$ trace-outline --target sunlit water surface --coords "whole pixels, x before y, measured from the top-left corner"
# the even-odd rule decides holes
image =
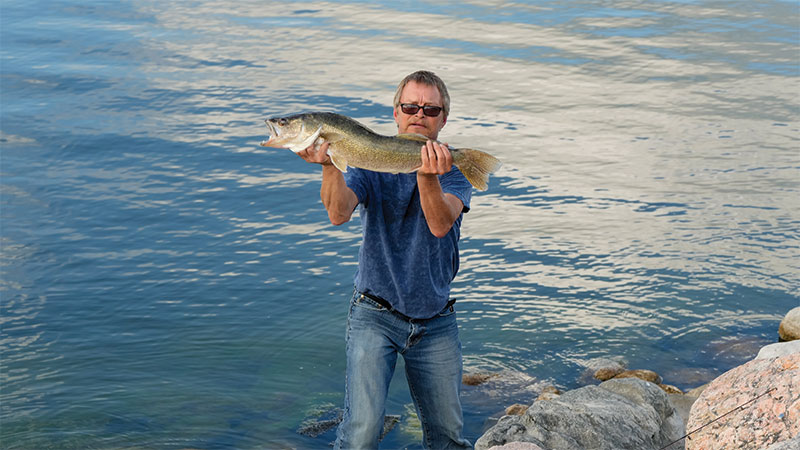
[[[627,1],[523,2],[292,2],[7,1],[0,6],[2,82],[2,290],[0,444],[3,448],[327,448],[334,432],[310,439],[295,432],[308,416],[342,403],[344,324],[360,236],[358,219],[338,228],[329,224],[319,199],[319,170],[286,151],[259,147],[266,117],[308,110],[334,111],[356,118],[382,134],[394,133],[390,102],[398,79],[417,68],[432,69],[447,81],[453,99],[451,116],[440,137],[451,144],[488,150],[505,162],[485,193],[476,193],[463,227],[462,268],[454,284],[467,372],[502,372],[507,389],[468,387],[464,393],[466,432],[472,441],[482,434],[489,417],[511,403],[531,401],[544,383],[568,389],[580,386],[584,366],[595,357],[623,357],[630,367],[656,369],[668,383],[686,389],[703,383],[751,357],[759,346],[776,341],[777,322],[800,301],[799,11],[797,2]],[[387,413],[403,417],[384,442],[386,448],[419,448],[419,432],[410,417],[410,399],[400,370],[391,388]]]

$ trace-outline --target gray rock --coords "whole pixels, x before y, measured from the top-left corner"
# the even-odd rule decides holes
[[[786,356],[792,353],[800,353],[800,340],[792,340],[794,341],[776,343],[765,346],[761,349],[755,359],[770,359],[770,358]]]
[[[331,409],[317,413],[311,418],[306,419],[297,430],[297,433],[309,437],[315,438],[335,428],[341,423],[343,416],[343,410],[340,408],[331,408]],[[386,415],[384,418],[384,424],[380,439],[381,441],[395,426],[399,422],[401,417],[398,415]]]
[[[513,442],[500,446],[496,446],[491,448],[490,450],[544,450],[536,444],[529,443],[517,442]]]
[[[583,372],[579,377],[578,382],[583,385],[590,384],[596,384],[597,380],[604,381],[624,371],[626,368],[627,362],[621,357],[617,356],[615,357],[600,357],[591,359],[580,363],[584,368]]]
[[[682,421],[684,430],[686,429],[686,425],[688,421],[691,407],[697,399],[697,396],[692,396],[685,394],[668,394],[669,399]]]
[[[777,443],[770,446],[765,450],[800,450],[800,435],[799,435],[789,440]]]
[[[534,402],[523,416],[504,416],[476,442],[475,450],[484,450],[511,442],[528,442],[550,450],[572,450],[577,448],[599,450],[636,450],[659,449],[683,436],[683,423],[664,391],[654,384],[636,378],[608,380],[597,386],[586,386],[563,394],[555,399]]]

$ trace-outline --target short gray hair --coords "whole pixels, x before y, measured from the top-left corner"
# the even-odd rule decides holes
[[[442,101],[442,107],[445,118],[448,117],[450,109],[450,97],[444,82],[435,73],[428,71],[421,70],[410,74],[403,79],[398,86],[393,103],[395,110],[400,104],[400,99],[403,90],[408,83],[413,81],[417,83],[437,88],[440,94]]]

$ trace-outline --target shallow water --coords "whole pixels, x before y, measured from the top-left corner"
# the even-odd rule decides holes
[[[308,110],[330,110],[354,117],[381,133],[394,133],[390,102],[398,79],[419,67],[435,71],[449,84],[453,111],[440,137],[451,144],[488,150],[505,162],[485,193],[476,193],[462,230],[462,269],[454,283],[467,371],[503,372],[507,390],[464,388],[467,437],[480,437],[487,418],[511,403],[530,400],[545,382],[565,389],[578,387],[583,366],[596,357],[624,357],[630,367],[656,369],[670,385],[693,388],[751,357],[760,345],[775,341],[778,323],[788,309],[800,305],[800,157],[798,108],[800,69],[797,2],[609,1],[567,2],[240,2],[4,2],[0,8],[2,228],[0,445],[5,448],[327,448],[332,432],[312,439],[295,433],[305,418],[342,402],[344,321],[360,237],[358,219],[340,228],[329,224],[319,200],[319,171],[285,150],[261,148],[265,117]],[[410,399],[401,374],[393,382],[387,413],[404,417],[384,441],[386,448],[420,448],[409,408]]]

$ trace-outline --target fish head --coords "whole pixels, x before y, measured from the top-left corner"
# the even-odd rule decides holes
[[[262,146],[284,148],[288,148],[296,153],[303,150],[313,144],[319,136],[322,127],[314,127],[312,121],[307,115],[300,114],[291,116],[270,118],[265,120],[270,136],[268,140],[261,143]]]

